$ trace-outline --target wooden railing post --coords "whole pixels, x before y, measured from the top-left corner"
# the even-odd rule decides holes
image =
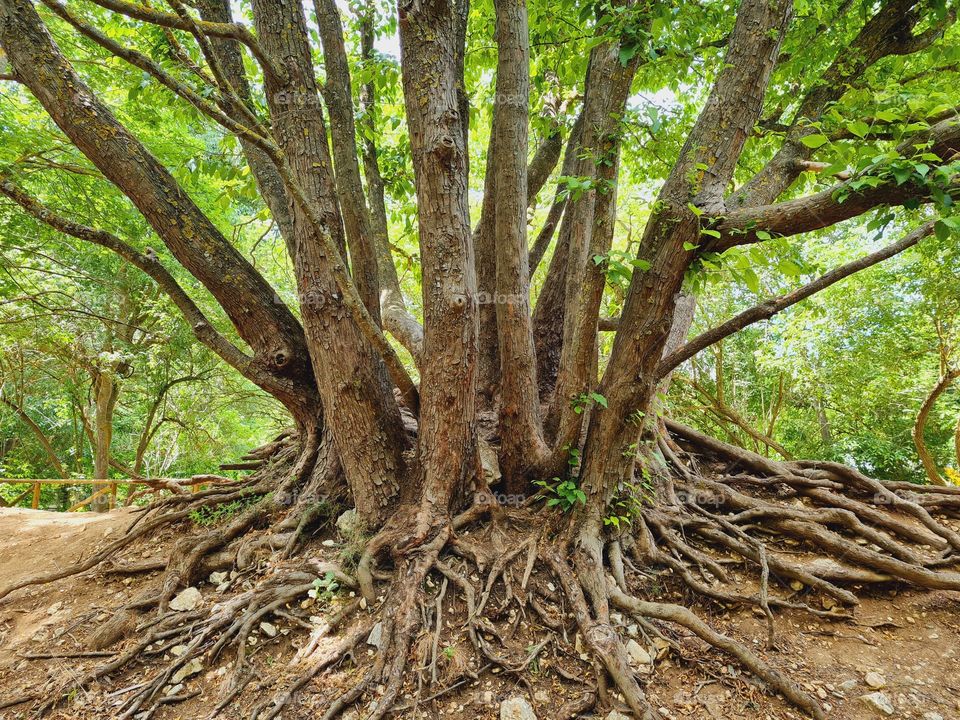
[[[33,487],[32,503],[31,505],[32,509],[38,509],[39,505],[40,497],[40,493],[41,483],[37,482],[34,482]]]

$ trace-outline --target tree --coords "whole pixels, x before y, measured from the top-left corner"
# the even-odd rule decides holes
[[[729,19],[721,7],[620,2],[529,8],[572,16],[589,30],[570,53],[536,55],[566,70],[561,89],[583,88],[563,154],[557,144],[568,123],[542,74],[532,77],[534,38],[551,43],[549,18],[531,27],[527,4],[495,0],[492,8],[451,0],[398,3],[397,12],[404,139],[413,173],[423,328],[416,326],[394,275],[378,149],[378,81],[371,78],[376,13],[366,6],[360,19],[362,81],[354,82],[340,18],[333,2],[315,2],[321,48],[313,47],[304,7],[266,0],[250,3],[251,28],[233,19],[228,2],[205,0],[192,7],[170,0],[171,12],[123,0],[99,0],[77,7],[44,0],[41,13],[27,0],[0,0],[0,43],[11,67],[5,76],[19,102],[37,102],[84,164],[129,199],[163,245],[162,252],[142,250],[124,234],[77,221],[31,193],[15,161],[6,169],[0,191],[32,217],[72,237],[110,250],[148,275],[177,306],[200,343],[285,406],[297,431],[266,448],[282,458],[241,487],[166,502],[162,512],[67,573],[88,569],[130,542],[193,509],[250,495],[262,498],[218,531],[180,541],[154,597],[118,613],[118,622],[152,604],[163,616],[174,594],[197,576],[205,557],[236,542],[263,517],[293,530],[292,548],[323,498],[347,498],[370,535],[353,577],[331,570],[343,582],[356,584],[369,607],[377,604],[378,565],[393,566],[382,617],[382,651],[357,685],[331,701],[329,717],[384,685],[370,718],[385,717],[401,691],[429,574],[441,574],[473,604],[468,632],[478,655],[509,665],[484,636],[482,609],[510,562],[526,563],[554,576],[590,653],[638,717],[653,716],[610,619],[611,606],[636,616],[677,623],[730,654],[813,718],[825,716],[820,704],[791,679],[678,606],[640,600],[631,595],[622,552],[641,565],[669,567],[695,591],[717,600],[781,609],[799,604],[767,591],[770,570],[852,605],[851,592],[768,551],[746,524],[800,539],[827,553],[919,586],[960,589],[953,562],[960,536],[931,515],[955,496],[933,492],[920,501],[841,464],[774,460],[730,446],[658,415],[664,377],[702,350],[932,236],[945,243],[960,223],[951,216],[960,144],[956,107],[921,102],[903,113],[888,82],[890,67],[933,73],[955,16],[942,2],[887,1],[865,18],[848,5],[795,9],[789,0],[743,0]],[[297,288],[293,309],[141,137],[145,132],[112,109],[117,77],[82,76],[60,48],[79,34],[83,53],[130,65],[169,101],[190,105],[206,131],[233,137],[289,255]],[[750,246],[778,246],[877,211],[904,237],[745,311],[686,342],[695,294],[706,270],[729,265],[750,285]],[[669,157],[649,164],[657,198],[626,252],[615,245],[621,184],[637,123],[630,100],[634,84],[655,82],[692,95]],[[482,567],[497,555],[492,546],[464,551],[459,530],[530,525],[494,563],[486,588],[477,588],[445,558],[456,551]],[[724,575],[699,545],[735,552],[762,570],[758,596],[714,589],[694,576],[690,565]],[[469,93],[492,76],[494,84],[479,221],[470,220],[471,136],[479,131]],[[213,614],[172,669],[208,648],[245,639],[244,621]],[[504,493],[524,498],[542,487],[550,501],[537,510],[499,505],[485,482],[482,458],[495,448]],[[554,201],[530,253],[527,214],[561,155],[566,156]],[[253,619],[304,592],[294,575],[269,587],[244,607]],[[740,479],[701,475],[683,458],[700,454],[741,469]],[[161,673],[129,697],[130,713],[155,702],[168,674]],[[493,21],[496,62],[472,67],[466,50],[489,39]],[[756,490],[780,483],[811,503],[800,509]],[[551,242],[555,245],[532,312],[531,274]],[[679,81],[691,66],[708,76],[705,95]],[[294,681],[294,690],[336,659],[319,659]],[[611,340],[599,341],[601,309],[619,311],[602,326],[616,328]],[[361,621],[338,646],[346,653],[370,626]],[[233,328],[220,328],[207,316],[212,299]],[[150,32],[159,45],[142,50],[132,29]],[[909,546],[921,543],[948,553],[946,563]],[[531,116],[532,106],[556,109],[546,124]],[[655,484],[655,500],[644,505],[640,481]],[[405,364],[386,332],[406,348],[416,365]],[[322,52],[325,82],[318,82],[313,51]],[[283,708],[283,693],[263,713],[272,718]],[[543,136],[531,153],[530,127]],[[357,121],[353,89],[362,90]]]
[[[188,445],[208,425],[219,420],[224,434],[238,431],[226,415],[208,417],[191,409],[191,404],[213,406],[223,402],[245,403],[234,382],[221,382],[215,359],[204,348],[195,346],[184,324],[172,315],[172,306],[155,285],[134,268],[104,251],[94,251],[16,214],[5,217],[0,242],[4,278],[0,285],[0,373],[5,437],[21,438],[3,457],[3,477],[54,477],[76,481],[76,487],[43,488],[45,508],[55,505],[64,510],[82,498],[86,479],[116,478],[118,474],[162,476],[177,459],[177,470],[209,472],[209,454],[195,451]],[[89,208],[90,197],[69,181],[56,186],[57,200],[73,209]],[[223,447],[216,431],[202,434],[210,448]],[[89,504],[96,510],[107,509],[109,498],[105,493]],[[158,440],[165,450],[163,461],[155,450]]]

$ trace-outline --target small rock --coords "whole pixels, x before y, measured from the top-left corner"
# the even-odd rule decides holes
[[[876,690],[883,689],[886,685],[886,681],[883,675],[877,672],[872,671],[865,674],[864,678],[865,682],[871,689]]]
[[[604,720],[630,720],[630,718],[622,713],[616,710],[612,710],[605,716]]]
[[[647,669],[651,663],[652,659],[648,651],[644,648],[635,640],[631,639],[625,647],[630,663],[637,668]]]
[[[215,571],[210,574],[209,579],[210,584],[216,585],[218,586],[227,581],[228,577],[228,573],[223,571]]]
[[[863,695],[859,698],[862,703],[877,712],[887,716],[892,716],[895,710],[889,698],[883,692],[875,692]]]
[[[330,539],[326,539],[321,542],[321,545],[325,547],[332,547],[336,546],[336,542],[334,540]]]
[[[63,601],[58,601],[50,606],[47,610],[47,614],[52,616],[56,614],[63,606]]]
[[[848,679],[838,685],[838,689],[843,692],[849,692],[855,689],[858,685],[858,681],[854,679]]]
[[[500,708],[500,720],[537,720],[536,716],[533,709],[527,700],[519,696],[515,696],[502,702]]]
[[[941,714],[934,712],[930,711],[926,712],[922,715],[923,720],[944,720]]]
[[[539,690],[534,693],[534,698],[535,702],[541,705],[545,705],[551,702],[551,694],[543,690]]]
[[[378,622],[373,627],[367,639],[366,643],[379,649],[382,643],[382,638],[383,628],[382,623]]]
[[[335,524],[341,534],[345,537],[352,537],[360,534],[362,529],[362,525],[359,520],[356,510],[351,508],[342,513],[337,519]]]
[[[189,611],[195,609],[202,599],[200,591],[195,587],[191,586],[179,593],[170,603],[169,608],[175,611]]]
[[[268,622],[261,622],[259,626],[260,629],[267,637],[272,638],[278,634],[278,630],[276,626]]]
[[[180,644],[175,646],[170,649],[170,653],[175,657],[179,657],[185,653],[188,648],[185,644]]]
[[[199,673],[204,669],[201,661],[199,658],[194,658],[187,663],[174,674],[171,681],[176,684],[179,683],[186,678]]]
[[[165,695],[168,697],[174,696],[178,694],[184,687],[183,683],[178,683],[178,684],[166,687]]]

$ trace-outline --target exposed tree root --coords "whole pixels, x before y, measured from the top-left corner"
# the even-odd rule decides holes
[[[638,668],[631,666],[621,625],[612,621],[613,609],[633,619],[646,635],[673,641],[679,628],[735,661],[812,718],[825,717],[817,700],[748,647],[716,631],[683,605],[656,601],[666,587],[724,606],[753,605],[767,621],[768,647],[775,647],[777,613],[796,610],[840,623],[851,618],[859,600],[845,585],[897,581],[928,588],[960,589],[960,536],[945,518],[957,517],[960,489],[879,482],[838,464],[769,460],[672,423],[657,444],[666,462],[655,479],[656,495],[616,531],[570,533],[569,515],[553,512],[546,527],[542,508],[500,506],[486,493],[458,517],[417,523],[415,509],[403,508],[367,543],[353,575],[328,561],[303,559],[297,552],[312,526],[329,515],[322,501],[335,491],[339,467],[322,442],[307,441],[301,453],[281,443],[258,474],[238,487],[219,487],[191,496],[173,495],[154,504],[125,535],[77,566],[4,588],[0,594],[97,568],[139,539],[202,508],[243,498],[259,498],[222,527],[180,540],[168,561],[104,567],[109,572],[164,570],[159,580],[102,626],[89,641],[97,657],[121,641],[123,648],[79,678],[41,690],[44,711],[63,701],[71,691],[143,663],[151,669],[136,684],[109,695],[114,717],[145,719],[164,705],[189,700],[190,692],[170,692],[175,680],[199,660],[203,667],[228,659],[232,667],[215,715],[255,682],[260,698],[251,715],[258,720],[276,719],[303,689],[326,674],[354,668],[349,686],[327,698],[320,717],[333,719],[355,705],[371,720],[433,701],[493,668],[525,685],[531,664],[544,662],[562,678],[570,697],[544,715],[569,718],[598,704],[617,705],[639,718],[653,718]],[[276,617],[308,633],[288,668],[267,677],[252,659],[248,639],[261,622]],[[211,567],[231,567],[240,574],[218,604],[191,612],[169,612],[169,599]],[[299,603],[323,580],[360,595],[337,606],[320,626],[301,612]],[[354,650],[375,632],[378,652],[368,664]],[[253,558],[263,551],[275,559],[266,569],[254,570]],[[263,522],[271,523],[267,533],[253,532]]]

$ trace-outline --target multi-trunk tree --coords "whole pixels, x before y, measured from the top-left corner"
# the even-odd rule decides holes
[[[382,643],[376,660],[353,689],[331,700],[330,717],[366,696],[377,698],[369,718],[385,717],[402,690],[412,641],[424,629],[421,605],[428,574],[444,575],[470,604],[469,641],[478,656],[510,666],[483,623],[491,588],[514,562],[525,568],[519,602],[530,603],[548,626],[565,606],[596,661],[597,679],[576,714],[611,680],[638,718],[651,712],[610,617],[612,606],[632,615],[677,623],[727,652],[813,717],[824,716],[818,701],[745,648],[718,634],[684,608],[634,598],[632,563],[669,568],[694,590],[716,600],[760,605],[772,622],[774,609],[809,605],[768,591],[771,571],[851,605],[857,599],[839,583],[857,574],[817,575],[777,554],[747,531],[756,524],[882,574],[927,587],[960,588],[960,536],[931,515],[957,498],[944,492],[918,500],[840,465],[773,460],[733,448],[664,418],[661,399],[672,371],[701,350],[933,235],[943,240],[959,224],[926,208],[950,208],[955,192],[960,129],[955,108],[934,108],[920,117],[878,103],[873,116],[843,118],[835,106],[849,92],[860,92],[878,63],[935,48],[953,24],[954,12],[942,3],[890,0],[868,7],[795,8],[792,0],[744,0],[733,10],[625,2],[598,3],[580,14],[585,36],[574,40],[587,55],[575,123],[555,122],[532,148],[531,27],[526,3],[496,0],[485,38],[469,32],[472,9],[465,0],[403,0],[396,8],[402,94],[415,193],[422,319],[410,312],[393,263],[376,125],[377,88],[369,73],[355,79],[336,3],[316,0],[317,46],[303,4],[253,0],[242,24],[226,0],[168,1],[168,8],[120,0],[71,3],[0,0],[0,44],[7,58],[4,93],[28,93],[97,172],[125,195],[165,246],[149,253],[111,230],[79,222],[31,194],[14,165],[4,168],[0,192],[41,223],[114,252],[150,276],[178,308],[198,340],[289,410],[297,433],[268,447],[279,459],[241,488],[221,489],[196,500],[176,495],[128,535],[67,573],[84,570],[193,506],[253,495],[265,497],[214,534],[181,540],[155,592],[118,613],[122,625],[151,604],[163,613],[174,594],[196,577],[209,553],[233,546],[260,519],[273,517],[290,553],[317,512],[317,497],[348,501],[371,536],[351,578],[372,608],[386,567],[394,568],[382,605]],[[293,309],[111,107],[110,93],[96,92],[71,60],[61,36],[128,64],[235,138],[288,252],[298,291]],[[901,239],[689,339],[697,273],[748,247],[822,230],[881,208],[910,208],[896,227],[914,220]],[[627,255],[615,252],[619,179],[636,136],[629,109],[636,74],[670,53],[712,81],[698,112],[662,176],[645,225]],[[469,78],[496,83],[479,218],[470,215],[472,110]],[[727,577],[703,547],[736,553],[761,571],[756,595],[702,581],[695,572]],[[246,634],[244,623],[214,613],[172,667]],[[846,29],[832,59],[805,74],[804,47],[832,21]],[[216,325],[170,268],[174,263],[190,274],[229,318],[236,339]],[[528,234],[528,210],[563,157],[560,184],[543,227]],[[273,585],[244,608],[254,618],[303,592],[303,578]],[[885,145],[847,167],[817,157],[851,138]],[[485,78],[471,75],[468,40],[496,44],[497,64]],[[149,50],[96,22],[105,12],[157,39]],[[627,277],[617,318],[600,317],[609,280],[617,271]],[[486,587],[477,587],[446,558],[453,552],[491,571]],[[361,65],[373,58],[374,7],[360,15]],[[163,672],[129,699],[131,711],[157,703]],[[685,461],[686,454],[701,454],[737,469],[729,478]],[[532,571],[554,575],[560,590],[539,595],[527,586]],[[828,180],[825,190],[796,194],[790,189],[812,172]],[[550,254],[540,293],[531,301],[531,273]],[[803,509],[763,491],[778,485],[807,502]],[[552,502],[501,505],[496,498],[532,498],[539,487]],[[344,653],[370,628],[364,619],[343,637]],[[315,657],[296,687],[334,661]],[[721,48],[709,72],[697,53]],[[283,691],[264,712],[273,717],[283,708]],[[468,526],[488,544],[458,538]],[[500,552],[503,532],[514,538],[513,551]],[[699,19],[705,29],[692,44],[690,25]],[[676,91],[696,93],[691,76]],[[416,361],[405,365],[394,340]]]

